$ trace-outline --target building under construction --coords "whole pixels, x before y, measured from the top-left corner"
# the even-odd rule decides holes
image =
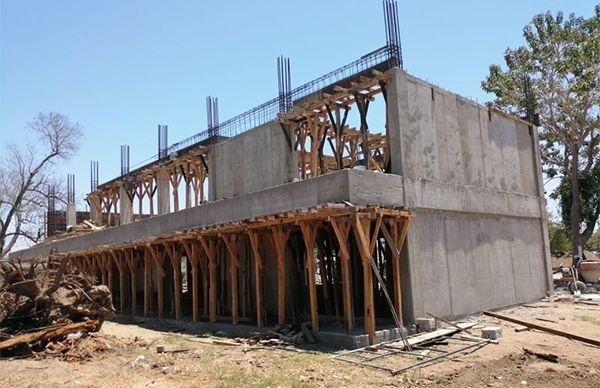
[[[40,244],[10,255],[20,259],[60,256],[110,287],[121,313],[237,325],[268,326],[309,322],[314,332],[362,336],[371,343],[391,332],[379,330],[409,323],[428,312],[448,319],[483,310],[531,301],[552,291],[544,199],[536,128],[528,118],[516,118],[451,93],[404,72],[394,2],[384,2],[387,38],[386,45],[343,67],[296,88],[291,88],[289,60],[278,59],[279,96],[227,121],[219,122],[216,99],[208,98],[208,130],[169,146],[164,125],[159,127],[158,156],[151,162],[129,172],[128,151],[121,152],[125,164],[121,176],[96,186],[92,170],[92,191],[88,196],[91,220],[105,229]],[[377,111],[369,108],[378,102],[383,117],[371,118]],[[369,122],[381,122],[380,128],[371,128]]]

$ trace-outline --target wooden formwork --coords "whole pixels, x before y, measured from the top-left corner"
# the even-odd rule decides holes
[[[255,322],[258,327],[266,325],[265,292],[277,295],[277,325],[286,324],[286,292],[301,292],[286,288],[286,268],[293,262],[302,263],[304,290],[307,295],[306,313],[314,330],[319,330],[319,306],[329,315],[341,316],[347,333],[351,333],[355,325],[355,311],[363,310],[365,330],[372,344],[375,339],[375,294],[381,286],[389,289],[397,315],[402,316],[401,252],[413,214],[407,210],[374,206],[356,206],[346,203],[320,205],[316,207],[185,230],[140,241],[110,246],[100,246],[84,251],[70,253],[68,260],[80,270],[95,276],[102,283],[108,285],[113,293],[118,294],[120,313],[138,314],[138,275],[143,279],[143,315],[148,316],[151,311],[161,319],[165,313],[165,279],[168,275],[175,319],[182,319],[182,278],[186,278],[191,287],[191,317],[194,322],[204,318],[213,323],[226,316],[235,325],[242,319]],[[264,276],[273,270],[276,274],[276,286],[265,291]],[[376,285],[373,279],[373,270],[385,273],[386,285]],[[114,285],[113,273],[118,274],[118,287]],[[182,259],[187,263],[182,274]],[[269,254],[272,260],[264,260]],[[377,263],[373,269],[371,262]]]

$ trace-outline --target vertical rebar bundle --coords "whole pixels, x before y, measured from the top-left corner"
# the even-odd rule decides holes
[[[46,218],[45,233],[46,237],[50,237],[51,235],[55,234],[57,228],[56,213],[56,189],[55,185],[48,185],[48,191],[47,195],[48,205],[48,209],[46,214]]]
[[[167,156],[168,144],[168,126],[166,125],[160,125],[159,123],[158,128],[158,158],[161,159],[165,158]]]
[[[279,97],[279,112],[286,112],[290,109],[292,104],[291,85],[291,78],[290,63],[289,59],[283,56],[277,57],[278,85]]]
[[[67,201],[70,205],[75,203],[75,175],[73,174],[67,174]]]
[[[390,56],[393,61],[393,66],[403,68],[403,61],[399,27],[398,22],[398,12],[396,0],[383,0],[383,4],[386,33],[386,41]]]
[[[48,188],[48,198],[47,196],[48,202],[48,213],[54,213],[56,209],[55,205],[56,195],[56,189],[55,185],[49,185]]]
[[[533,94],[531,86],[531,80],[529,76],[525,75],[523,80],[524,84],[524,95],[526,112],[526,120],[531,123],[535,125],[539,125],[539,118],[536,114],[536,104],[535,97]]]
[[[218,102],[218,98],[209,96],[206,98],[207,114],[207,123],[208,127],[209,137],[218,136],[219,134],[219,125]]]
[[[90,192],[95,192],[97,189],[99,181],[98,174],[98,161],[90,161]]]
[[[129,149],[129,145],[121,145],[121,175],[124,175],[128,173],[130,164],[129,159],[129,154],[130,156]]]

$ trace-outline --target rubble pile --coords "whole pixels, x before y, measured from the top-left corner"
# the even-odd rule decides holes
[[[58,261],[44,261],[28,262],[26,266],[20,263],[6,262],[0,264],[0,357],[29,356],[43,351],[51,354],[60,346],[62,354],[69,351],[63,344],[74,347],[79,339],[87,337],[89,333],[98,331],[107,316],[114,314],[115,310],[112,304],[112,295],[105,285],[94,285],[93,280],[68,264],[68,259]]]

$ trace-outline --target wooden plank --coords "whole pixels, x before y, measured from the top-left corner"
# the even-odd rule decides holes
[[[212,323],[216,322],[217,318],[216,312],[217,304],[217,285],[216,281],[217,277],[216,248],[216,242],[212,239],[208,240],[204,237],[200,236],[199,239],[202,247],[205,253],[208,258],[209,278],[209,321]]]
[[[199,251],[199,247],[195,244],[190,244],[188,240],[182,239],[181,241],[182,245],[191,264],[192,268],[191,272],[192,274],[192,319],[194,322],[198,320],[198,295],[199,287],[198,283]]]
[[[392,275],[394,302],[394,306],[395,308],[401,323],[403,324],[402,304],[402,300],[400,260],[400,252],[396,244],[398,240],[398,226],[396,222],[392,222],[391,228],[393,232],[390,232],[385,224],[382,224],[381,229],[387,244],[392,254]]]
[[[99,330],[101,323],[97,320],[88,320],[88,321],[64,324],[50,327],[27,333],[20,334],[0,342],[0,351],[12,348],[21,345],[25,345],[56,338],[61,338],[73,333],[82,332],[93,332]]]
[[[153,245],[149,244],[147,246],[154,260],[156,266],[157,272],[157,291],[158,317],[160,320],[163,316],[164,306],[164,277],[166,274],[163,268],[164,252]]]
[[[222,238],[229,252],[231,260],[230,271],[230,279],[231,307],[232,324],[236,325],[238,322],[238,279],[239,257],[239,244],[236,235],[222,235]]]
[[[377,242],[377,240],[382,223],[383,216],[380,212],[379,214],[378,212],[376,222],[372,237],[370,243],[369,248],[369,252],[373,252],[373,251]]]
[[[131,316],[134,317],[137,311],[137,287],[136,266],[137,262],[135,258],[134,252],[133,248],[129,250],[124,252],[124,259],[126,260],[129,270],[130,274],[131,296]]]
[[[275,248],[277,257],[278,299],[278,326],[284,326],[285,322],[285,265],[287,241],[289,236],[289,230],[288,230],[282,226],[275,226],[271,228],[271,236],[274,248]]]
[[[563,331],[536,324],[510,317],[487,311],[484,311],[483,314],[489,316],[499,319],[518,324],[533,329],[542,331],[559,336],[597,346],[600,346],[600,340],[598,340]]]
[[[353,328],[352,300],[350,284],[350,256],[347,248],[348,242],[348,238],[351,225],[347,222],[341,221],[337,222],[335,218],[331,218],[330,221],[331,224],[339,244],[339,255],[341,263],[342,287],[342,293],[344,317],[345,325],[347,334],[350,334]]]
[[[251,245],[254,256],[255,267],[254,269],[255,275],[255,279],[256,319],[258,328],[263,326],[263,308],[264,304],[263,297],[263,286],[262,273],[263,263],[259,248],[258,239],[258,234],[253,231],[249,230],[247,231]]]
[[[163,242],[163,245],[171,263],[173,271],[174,291],[175,312],[177,320],[181,319],[181,287],[182,289],[181,280],[181,258],[176,249],[173,243],[169,243]]]
[[[112,256],[114,261],[117,266],[119,273],[119,279],[120,301],[120,308],[119,310],[122,315],[125,311],[125,272],[124,263],[120,260],[122,259],[120,250],[116,252],[113,250],[111,250],[110,253]]]
[[[318,319],[317,303],[316,280],[315,268],[314,247],[317,231],[317,227],[309,222],[302,222],[300,224],[306,249],[307,273],[309,293],[310,311],[312,330],[314,331],[318,331],[319,324]]]
[[[150,287],[151,285],[151,270],[152,258],[150,255],[148,248],[144,249],[144,317],[147,317],[149,312],[151,301]]]
[[[363,266],[363,282],[364,288],[363,292],[364,304],[364,309],[365,329],[371,345],[375,343],[375,319],[373,285],[371,263],[370,265],[369,258],[370,254],[369,249],[370,220],[355,216],[354,230],[359,248],[359,253],[361,257]]]

